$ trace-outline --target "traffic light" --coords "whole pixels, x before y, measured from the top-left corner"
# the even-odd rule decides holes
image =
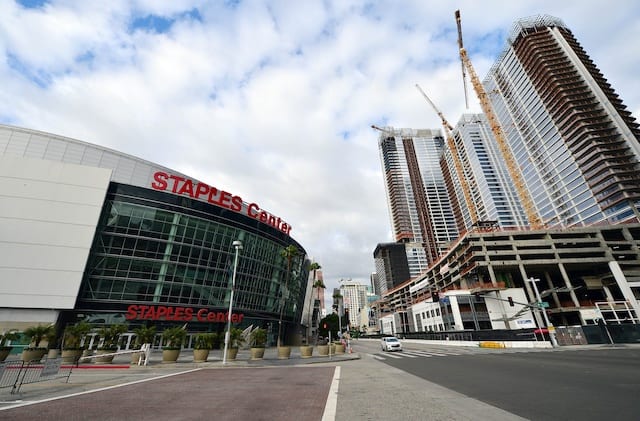
[[[432,299],[434,303],[437,302],[439,302],[439,292],[433,292],[432,295]]]
[[[513,300],[512,297],[508,296],[510,297],[506,297],[508,298],[509,305],[512,307],[516,306],[515,305]]]

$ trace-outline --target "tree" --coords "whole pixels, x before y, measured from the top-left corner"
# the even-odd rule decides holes
[[[28,328],[22,333],[30,339],[30,344],[29,348],[41,348],[41,342],[46,339],[48,339],[51,333],[55,331],[55,327],[54,323],[49,325],[42,325],[32,326]]]
[[[290,277],[292,261],[299,253],[297,247],[293,245],[290,245],[283,249],[282,249],[280,253],[282,258],[286,259],[287,265],[284,288],[281,289],[280,313],[279,318],[278,330],[277,347],[281,346],[282,321],[286,299],[285,292],[288,294],[289,281]]]
[[[84,321],[80,321],[74,324],[66,326],[63,334],[63,338],[62,349],[67,350],[77,350],[81,349],[81,343],[84,337],[91,331],[92,327],[88,322]]]

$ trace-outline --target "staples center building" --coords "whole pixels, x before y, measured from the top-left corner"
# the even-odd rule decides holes
[[[208,331],[223,332],[226,327],[235,254],[234,241],[240,240],[233,302],[232,321],[237,327],[259,326],[269,330],[272,344],[277,334],[281,297],[286,296],[282,328],[291,335],[295,331],[303,308],[307,275],[305,250],[290,237],[291,226],[282,219],[237,196],[164,167],[92,144],[37,131],[0,125],[0,330],[57,322],[59,327],[82,319],[97,325],[127,322],[131,329],[140,324],[155,324],[159,333],[167,326],[186,323],[190,332]],[[289,263],[281,254],[291,244],[300,252]]]

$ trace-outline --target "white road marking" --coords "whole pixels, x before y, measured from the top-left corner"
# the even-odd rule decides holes
[[[338,394],[340,377],[340,366],[336,366],[335,369],[333,379],[330,388],[327,400],[322,418],[322,421],[335,421],[336,415]]]

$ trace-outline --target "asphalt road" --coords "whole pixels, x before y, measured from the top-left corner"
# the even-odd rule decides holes
[[[636,400],[640,393],[640,346],[577,350],[499,350],[405,343],[405,353],[382,353],[378,341],[354,341],[354,353],[340,357],[280,360],[275,357],[261,361],[238,360],[224,368],[216,354],[209,363],[195,364],[188,355],[175,364],[165,365],[153,359],[148,367],[87,368],[75,370],[68,382],[54,380],[24,385],[19,395],[9,395],[7,388],[0,389],[0,419],[24,420],[49,418],[71,420],[177,419],[258,420],[298,419],[332,421],[376,420],[511,421],[523,419],[542,420],[639,419],[640,407]]]
[[[51,419],[78,420],[161,420],[165,419],[196,420],[208,419],[225,420],[285,420],[352,421],[356,420],[459,421],[514,421],[520,418],[508,412],[455,392],[386,364],[365,353],[301,359],[295,355],[289,360],[278,360],[273,349],[271,355],[260,361],[248,361],[247,355],[224,368],[218,352],[206,363],[193,363],[187,352],[176,364],[160,364],[160,355],[153,355],[149,367],[128,366],[129,356],[124,356],[113,366],[88,366],[74,370],[68,383],[61,379],[25,384],[18,395],[9,395],[9,388],[0,388],[0,419],[30,420]]]
[[[370,352],[372,356],[382,362],[449,389],[528,419],[537,420],[625,420],[640,419],[640,347],[634,346],[601,347],[578,350],[574,349],[542,350],[488,350],[480,349],[430,348],[425,345],[405,344],[405,352],[389,355],[381,352],[378,343],[360,344],[360,352]],[[427,356],[425,352],[430,350],[440,355]]]

